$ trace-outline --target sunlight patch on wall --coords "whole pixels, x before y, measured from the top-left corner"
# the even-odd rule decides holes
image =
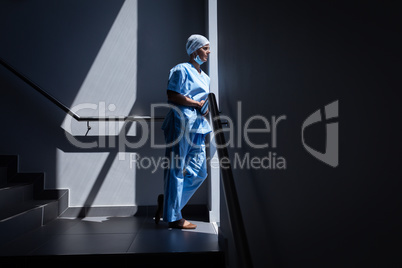
[[[122,206],[135,205],[135,168],[130,168],[129,156],[126,157],[126,161],[119,160],[118,154],[112,153],[66,153],[57,148],[57,161],[56,172],[58,189],[69,189],[69,207],[78,207],[89,206],[93,207],[100,206]]]
[[[138,5],[137,0],[125,1],[91,67],[71,107],[73,111],[82,117],[128,116],[136,100],[137,88],[137,57]],[[57,188],[70,189],[69,207],[126,206],[135,205],[135,168],[130,168],[129,157],[125,157],[126,153],[121,153],[114,149],[107,148],[91,151],[72,144],[72,149],[67,152],[57,149],[56,154],[57,160],[56,182]],[[87,122],[78,122],[67,114],[61,127],[67,132],[74,136],[97,136],[118,135],[123,126],[122,122],[90,122],[92,128],[87,134]],[[128,135],[135,135],[135,127],[130,128]]]
[[[136,100],[137,74],[137,38],[138,22],[137,1],[133,0],[131,1],[125,1],[100,50],[81,87],[71,107],[79,116],[92,116],[96,117],[101,116],[128,116]],[[91,122],[91,129],[88,133],[89,136],[108,135],[116,135],[121,128],[123,124],[116,122],[107,123],[103,122]],[[87,130],[86,122],[78,122],[67,115],[61,127],[74,135],[82,136],[86,134]]]

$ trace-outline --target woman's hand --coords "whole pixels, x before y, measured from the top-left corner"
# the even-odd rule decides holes
[[[201,100],[199,103],[199,107],[197,108],[201,109],[205,102],[205,100]]]
[[[167,91],[168,99],[168,100],[176,104],[186,106],[194,107],[198,109],[200,109],[203,105],[206,102],[203,100],[199,102],[194,100],[179,93],[169,90]]]

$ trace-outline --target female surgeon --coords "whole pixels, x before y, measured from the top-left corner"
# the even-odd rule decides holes
[[[158,223],[161,217],[167,222],[169,228],[188,229],[195,229],[197,226],[184,219],[182,216],[181,211],[198,188],[207,177],[205,145],[205,140],[206,134],[210,133],[211,129],[208,122],[204,116],[208,113],[201,114],[201,110],[208,96],[209,90],[210,78],[201,70],[200,66],[207,61],[210,51],[209,42],[207,38],[201,35],[195,34],[189,37],[186,44],[187,53],[190,57],[189,62],[182,63],[177,65],[170,70],[169,78],[167,88],[167,98],[170,105],[170,109],[163,123],[162,128],[164,132],[166,145],[166,155],[169,160],[169,168],[165,170],[164,179],[164,195],[158,196],[158,208],[155,215],[155,222]]]

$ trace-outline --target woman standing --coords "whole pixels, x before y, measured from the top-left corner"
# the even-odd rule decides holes
[[[182,217],[181,210],[187,203],[193,194],[207,177],[205,145],[205,136],[212,131],[208,122],[204,116],[207,112],[201,115],[201,110],[208,96],[210,80],[207,74],[202,71],[200,67],[203,63],[207,61],[210,51],[209,42],[207,38],[201,35],[191,35],[187,41],[186,47],[187,53],[190,57],[189,62],[178,64],[170,70],[167,92],[168,103],[173,106],[168,113],[162,126],[165,135],[166,149],[166,155],[170,160],[170,168],[165,170],[164,181],[164,196],[160,195],[158,198],[158,209],[155,216],[155,220],[157,224],[163,213],[163,221],[167,221],[170,228],[189,229],[193,229],[197,226],[187,221]]]

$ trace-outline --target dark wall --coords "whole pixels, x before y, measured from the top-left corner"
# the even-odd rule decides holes
[[[264,157],[270,152],[286,159],[286,169],[235,168],[234,173],[255,267],[315,267],[364,267],[400,265],[399,250],[402,199],[400,194],[401,184],[398,151],[401,145],[399,135],[399,115],[401,111],[397,91],[401,90],[397,77],[400,45],[400,25],[395,2],[365,1],[287,1],[251,2],[218,0],[220,100],[222,112],[233,119],[236,128],[251,116],[258,114],[267,117],[285,115],[287,119],[280,122],[277,131],[277,148],[258,149],[245,145],[231,147],[232,165],[236,156]],[[302,144],[301,129],[303,122],[311,114],[337,99],[339,103],[339,118],[333,118],[332,122],[339,121],[339,165],[334,168],[316,159],[306,151]],[[305,130],[306,143],[324,153],[326,130],[324,122]],[[272,133],[256,133],[250,135],[252,142],[260,144],[271,141]],[[226,214],[222,211],[221,228],[232,242]],[[238,112],[237,101],[242,101],[242,112]],[[263,127],[262,122],[257,120],[253,128]],[[241,114],[243,122],[237,122]],[[242,142],[246,138],[240,133]],[[235,257],[232,247],[231,256]]]

